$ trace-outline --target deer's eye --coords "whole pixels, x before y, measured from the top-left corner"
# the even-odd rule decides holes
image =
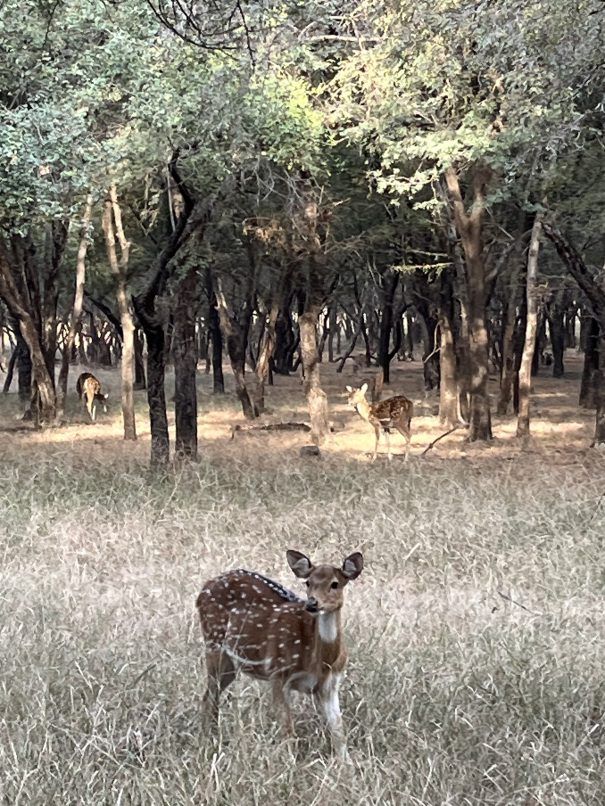
[[[337,581],[333,581],[331,585],[331,589],[336,589],[339,587],[339,583]]]

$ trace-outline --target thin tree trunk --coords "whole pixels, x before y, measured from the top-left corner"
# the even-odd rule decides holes
[[[499,397],[497,404],[497,413],[506,416],[511,399],[515,373],[514,339],[519,295],[519,281],[521,270],[521,256],[516,254],[512,257],[515,261],[511,272],[509,297],[507,304],[502,343],[502,370]]]
[[[57,419],[61,419],[64,414],[68,380],[69,366],[76,334],[80,325],[83,305],[86,269],[86,258],[89,242],[89,230],[92,212],[92,194],[88,194],[81,224],[81,233],[76,262],[76,279],[70,326],[63,350],[58,384],[57,407]]]
[[[121,363],[121,399],[125,440],[136,440],[136,427],[134,405],[134,324],[128,301],[126,275],[129,258],[130,244],[125,236],[122,223],[121,211],[118,203],[116,186],[112,184],[104,207],[103,224],[107,253],[111,270],[116,280],[116,294],[123,337]],[[119,243],[121,256],[118,262],[116,250],[116,236]]]
[[[440,369],[440,393],[439,416],[440,422],[452,427],[458,424],[458,389],[453,328],[452,329],[453,309],[452,289],[450,279],[442,276],[438,315],[438,320],[440,336],[440,349],[439,353]]]
[[[392,271],[383,279],[382,298],[382,307],[380,323],[378,346],[378,365],[382,371],[383,381],[386,385],[390,383],[390,362],[391,358],[390,349],[390,341],[394,317],[394,301],[395,295],[399,281],[399,273]]]
[[[197,343],[195,329],[198,305],[198,273],[196,268],[192,267],[178,287],[175,309],[175,327],[173,337],[173,351],[175,371],[175,424],[176,428],[175,453],[177,458],[196,460],[198,453],[196,376],[197,372]]]
[[[537,300],[537,279],[541,229],[541,214],[536,214],[532,230],[528,257],[526,286],[527,290],[527,318],[524,347],[519,375],[519,411],[516,436],[522,438],[529,436],[530,432],[530,408],[531,370],[535,347],[538,321]]]
[[[246,384],[245,375],[245,359],[251,312],[245,312],[245,320],[243,324],[238,321],[228,306],[226,298],[222,290],[220,279],[217,278],[216,296],[221,330],[226,344],[235,382],[236,394],[242,406],[242,410],[246,419],[254,419],[258,416],[258,412]]]
[[[594,390],[595,405],[596,407],[595,428],[595,432],[593,441],[591,447],[605,444],[605,398],[603,394],[603,375],[600,369],[593,371],[592,385]]]
[[[596,399],[594,384],[595,373],[600,370],[600,355],[602,343],[601,329],[598,320],[591,316],[585,329],[585,338],[583,372],[582,372],[579,402],[579,406],[583,408],[594,408]]]
[[[20,349],[16,345],[12,352],[10,357],[9,362],[7,369],[7,374],[4,382],[3,389],[3,394],[8,394],[12,383],[14,373],[14,369],[18,355]]]
[[[317,344],[317,326],[319,313],[318,309],[309,309],[299,318],[301,356],[304,374],[304,390],[308,403],[311,426],[311,438],[314,444],[320,446],[324,443],[329,430],[327,397],[320,384],[320,368]]]

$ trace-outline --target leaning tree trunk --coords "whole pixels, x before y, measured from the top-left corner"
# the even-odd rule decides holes
[[[197,392],[196,383],[198,354],[195,325],[198,309],[198,273],[196,268],[192,267],[178,286],[174,316],[175,323],[172,346],[173,350],[175,373],[175,423],[176,429],[175,448],[176,458],[196,460],[198,452],[197,415]]]
[[[61,367],[59,375],[57,401],[57,418],[60,419],[64,413],[67,390],[69,367],[76,334],[80,325],[84,298],[86,266],[86,258],[89,242],[89,230],[92,212],[92,197],[90,193],[87,198],[81,225],[80,241],[76,261],[76,280],[71,320],[68,334],[63,349]]]
[[[537,213],[533,224],[528,257],[526,286],[527,290],[527,317],[524,346],[519,376],[519,411],[516,436],[521,438],[530,436],[530,403],[531,371],[536,341],[538,320],[537,301],[537,278],[541,228],[541,215]]]
[[[122,223],[121,211],[118,203],[116,186],[112,184],[105,204],[103,218],[103,227],[109,264],[116,281],[116,294],[123,337],[121,363],[121,397],[124,433],[124,440],[136,440],[136,427],[134,405],[134,324],[128,301],[126,275],[129,258],[130,244],[125,236]],[[116,249],[116,236],[119,243],[121,256],[118,261]]]

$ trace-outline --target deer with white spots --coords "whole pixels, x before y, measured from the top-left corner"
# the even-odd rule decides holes
[[[408,461],[411,438],[411,422],[413,414],[413,403],[403,395],[397,396],[372,404],[366,399],[369,384],[365,383],[359,388],[345,386],[348,394],[348,404],[356,411],[359,416],[373,427],[375,435],[373,462],[377,457],[380,434],[384,433],[387,444],[387,458],[391,461],[390,432],[394,429],[400,432],[406,441],[404,461]]]
[[[312,694],[325,718],[332,738],[333,749],[339,757],[346,758],[346,747],[339,702],[339,689],[347,659],[341,623],[341,611],[344,600],[343,592],[348,582],[357,578],[363,569],[363,556],[358,552],[349,555],[340,567],[329,565],[315,565],[302,553],[290,550],[286,554],[288,564],[297,577],[306,580],[307,598],[303,599],[276,582],[258,574],[243,570],[231,571],[207,582],[198,597],[197,605],[206,646],[207,688],[204,697],[204,708],[212,729],[217,729],[220,695],[234,680],[239,670],[251,676],[272,683],[274,701],[283,709],[285,728],[290,735],[294,732],[289,702],[290,691]]]

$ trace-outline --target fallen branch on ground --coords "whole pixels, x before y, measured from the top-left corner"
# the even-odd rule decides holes
[[[463,426],[457,425],[442,434],[430,443],[421,454],[423,457],[428,451],[432,449],[434,445],[442,439],[455,431],[459,430]]]

